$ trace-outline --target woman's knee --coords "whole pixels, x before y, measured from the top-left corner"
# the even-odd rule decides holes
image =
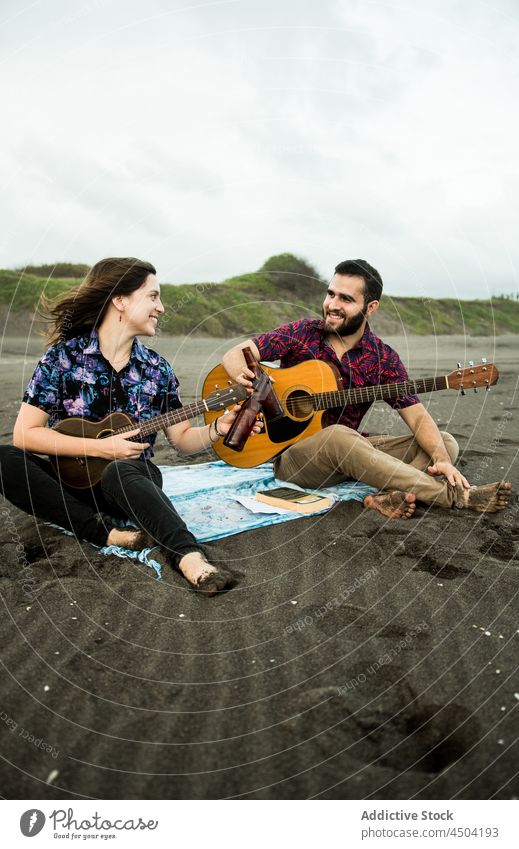
[[[121,486],[133,479],[137,479],[149,476],[153,483],[160,487],[162,483],[162,476],[159,469],[152,464],[146,464],[142,461],[138,460],[114,460],[109,463],[104,470],[101,479],[101,486],[109,490],[116,486]]]
[[[446,449],[452,463],[455,463],[458,457],[459,453],[459,446],[456,440],[452,435],[447,432],[440,432]]]
[[[0,444],[0,461],[4,461],[9,462],[13,458],[19,459],[24,453],[22,449],[18,448],[11,444]]]
[[[101,481],[102,488],[113,489],[113,487],[121,484],[122,480],[135,471],[131,461],[127,460],[113,460],[106,466],[102,474]]]
[[[19,475],[21,466],[20,465],[26,453],[23,450],[12,445],[8,444],[9,445],[0,445],[0,471],[2,480],[8,480],[13,475]]]

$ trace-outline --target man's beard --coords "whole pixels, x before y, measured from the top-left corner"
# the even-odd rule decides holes
[[[366,318],[366,313],[361,310],[355,315],[349,318],[344,318],[341,323],[334,325],[328,323],[326,316],[325,310],[323,309],[324,328],[326,332],[331,334],[334,333],[342,337],[346,337],[354,334],[359,330]]]

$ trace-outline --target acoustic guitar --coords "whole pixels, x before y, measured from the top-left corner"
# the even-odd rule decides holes
[[[213,447],[218,457],[234,467],[249,468],[271,460],[285,448],[316,433],[327,424],[327,410],[373,401],[402,398],[406,395],[450,389],[463,393],[470,388],[476,390],[481,387],[488,389],[498,381],[499,373],[494,364],[471,365],[467,368],[460,368],[448,375],[370,386],[357,387],[348,389],[342,388],[342,378],[334,367],[320,360],[310,360],[286,369],[261,366],[274,380],[274,390],[285,411],[285,415],[271,422],[265,421],[264,430],[248,440],[242,452],[238,453],[228,448],[220,440]],[[223,366],[219,365],[208,374],[203,386],[202,397],[206,396],[217,387],[230,383],[229,377]],[[210,423],[216,415],[207,411],[204,415],[206,423]]]
[[[162,429],[208,412],[214,413],[214,418],[224,410],[244,400],[247,396],[247,390],[242,386],[231,383],[227,378],[225,390],[216,389],[202,400],[164,414],[146,420],[136,421],[124,412],[115,412],[96,422],[78,417],[71,417],[58,422],[53,429],[66,435],[92,439],[101,439],[126,433],[139,427],[139,433],[129,439],[130,441],[144,442],[146,437]],[[49,455],[49,459],[60,480],[68,486],[77,489],[85,489],[93,486],[100,481],[104,469],[110,461],[94,457],[80,456],[74,457]]]

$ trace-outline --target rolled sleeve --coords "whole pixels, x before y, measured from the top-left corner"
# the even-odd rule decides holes
[[[51,346],[43,356],[38,363],[31,379],[25,390],[22,401],[38,408],[49,415],[55,414],[62,408],[62,394],[59,363],[59,346]]]
[[[179,382],[171,366],[164,360],[165,367],[162,374],[161,391],[162,397],[161,408],[161,412],[165,413],[182,407],[182,403],[180,397],[179,386]]]
[[[294,346],[300,347],[301,343],[300,338],[300,329],[302,325],[302,321],[297,321],[292,323],[280,326],[271,331],[261,334],[253,339],[259,351],[262,360],[272,361],[283,358],[291,352]]]
[[[383,383],[389,383],[401,382],[409,380],[407,371],[399,356],[393,350],[392,354],[385,363],[384,368],[384,374]],[[400,397],[386,400],[386,403],[395,410],[399,410],[421,403],[419,397],[413,394],[407,394]]]

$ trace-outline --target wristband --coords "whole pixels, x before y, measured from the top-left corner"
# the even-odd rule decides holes
[[[214,419],[209,426],[209,431],[208,433],[211,445],[212,444],[214,444],[219,440],[220,436],[216,427],[216,425],[215,427],[216,439],[213,440],[211,435],[211,431],[213,424],[216,424],[215,423]]]
[[[214,421],[213,419],[213,423],[215,427],[215,432],[219,438],[222,438],[226,435],[221,433],[220,433],[217,426],[218,419],[217,417]]]

